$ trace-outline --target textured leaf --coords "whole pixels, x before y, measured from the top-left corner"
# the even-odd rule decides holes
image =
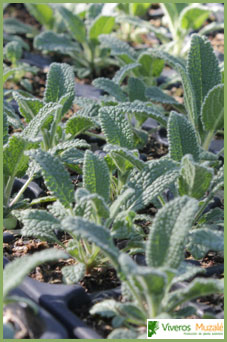
[[[46,262],[57,261],[60,259],[64,259],[69,258],[65,252],[58,250],[54,248],[50,248],[50,249],[39,252],[34,253],[33,255],[25,256],[16,259],[10,263],[6,265],[3,272],[4,276],[3,291],[3,296],[6,297],[8,293],[19,285],[27,274],[33,270],[37,266],[42,264]]]
[[[176,283],[187,281],[193,278],[197,275],[200,274],[204,274],[206,273],[205,268],[199,267],[201,266],[196,266],[185,261],[182,261],[177,271],[177,272],[173,279],[171,283],[171,287],[174,284],[178,284]]]
[[[62,98],[66,96],[67,100],[64,103],[63,109],[63,113],[67,112],[70,108],[74,99],[75,95],[75,88],[74,75],[72,67],[67,64],[63,63],[51,63],[50,69],[48,73],[45,92],[44,97],[44,102],[48,103],[51,102],[61,102]]]
[[[34,150],[27,153],[41,168],[44,179],[47,186],[59,200],[66,208],[70,208],[72,203],[74,200],[74,189],[72,184],[68,173],[65,169],[63,165],[58,158],[53,156],[49,153],[41,150]]]
[[[71,11],[66,8],[61,6],[61,7],[57,8],[61,15],[63,20],[69,31],[75,39],[76,40],[81,43],[84,43],[86,40],[86,28],[84,23],[80,18],[78,15],[72,13],[72,11]]]
[[[194,34],[191,39],[191,45],[188,56],[187,65],[187,72],[190,78],[191,82],[193,88],[196,101],[197,115],[201,114],[200,113],[202,104],[205,97],[211,88],[212,89],[217,84],[221,83],[221,75],[219,67],[217,58],[208,39],[204,37]]]
[[[54,154],[57,153],[61,152],[70,148],[81,149],[85,149],[90,148],[90,145],[85,141],[87,140],[79,139],[75,139],[73,140],[65,141],[58,144],[48,151]]]
[[[25,34],[29,36],[32,36],[36,33],[36,29],[32,26],[27,24],[25,24],[21,21],[15,18],[7,18],[5,19],[4,20],[4,32],[8,33],[9,34]]]
[[[63,276],[63,281],[67,284],[75,284],[82,280],[85,274],[86,269],[85,264],[79,263],[75,265],[72,265],[63,267],[61,271]]]
[[[96,18],[93,22],[89,30],[89,38],[93,41],[94,41],[98,42],[98,38],[100,34],[110,34],[113,29],[115,22],[115,18],[112,16],[107,16],[101,15],[97,17]]]
[[[28,166],[28,162],[29,158],[28,157],[24,155],[25,150],[31,148],[35,147],[34,146],[30,146],[28,145],[32,145],[20,135],[18,134],[13,134],[15,135],[11,136],[7,144],[4,145],[3,152],[3,171],[5,176],[22,177],[25,173]]]
[[[51,214],[44,210],[29,209],[27,210],[22,211],[21,215],[21,219],[23,224],[22,232],[22,236],[26,236],[40,239],[42,240],[51,242],[56,243],[57,239],[55,234],[54,231],[56,229],[60,229],[60,221],[57,219]]]
[[[68,217],[62,221],[62,229],[70,234],[86,239],[101,248],[101,249],[110,259],[115,267],[118,267],[118,255],[119,253],[117,248],[115,247],[109,231],[105,228],[83,219],[78,217]]]
[[[19,107],[19,111],[21,115],[25,118],[26,122],[30,122],[38,113],[40,109],[44,106],[44,104],[41,100],[34,98],[30,98],[23,96],[20,94],[16,92],[13,92],[13,96],[15,100],[16,100]]]
[[[3,53],[4,51],[4,55],[11,63],[15,63],[21,58],[22,54],[22,48],[18,41],[12,41],[8,43],[7,43],[4,48]]]
[[[85,153],[84,159],[83,172],[83,186],[92,193],[96,193],[103,197],[108,203],[110,191],[110,185],[109,170],[105,161],[94,154],[89,150],[88,149]]]
[[[170,156],[173,160],[180,161],[184,155],[188,154],[192,154],[195,161],[199,160],[200,150],[195,131],[191,123],[181,114],[175,113],[177,112],[172,111],[169,118],[167,130],[168,132],[169,150]]]
[[[168,104],[179,105],[179,103],[172,97],[163,92],[161,89],[155,86],[147,88],[145,94],[147,98],[151,101],[153,101],[161,103]]]
[[[224,287],[223,288],[223,283],[221,280],[215,279],[211,279],[195,278],[190,284],[190,285],[183,289],[174,291],[169,294],[166,309],[167,312],[173,310],[173,309],[187,301],[195,299],[204,296],[206,296],[218,293],[223,293]]]
[[[37,4],[25,3],[26,8],[27,8],[31,15],[33,15],[36,19],[39,22],[47,28],[51,28],[50,29],[53,27],[54,19],[54,15],[53,10],[49,4]]]
[[[50,205],[47,207],[50,213],[56,218],[61,221],[63,219],[68,215],[68,212],[64,206],[63,206],[58,200],[56,201],[51,205]]]
[[[189,237],[189,241],[187,245],[187,249],[192,255],[195,259],[200,259],[206,256],[206,255],[209,251],[213,251],[217,252],[220,251],[224,251],[224,232],[220,231],[214,231],[208,228],[197,228],[199,229],[192,230],[190,233]]]
[[[198,131],[199,125],[199,118],[196,107],[196,101],[193,87],[192,86],[191,80],[189,76],[184,67],[183,67],[179,64],[175,66],[177,71],[180,75],[182,80],[182,82],[184,93],[184,104],[187,111],[187,113],[191,122]]]
[[[69,133],[74,137],[80,134],[85,131],[94,126],[94,124],[93,120],[88,117],[81,116],[77,114],[76,116],[69,119],[66,124],[65,128],[65,132],[68,133]]]
[[[186,196],[181,198],[177,198],[173,200],[158,211],[152,224],[147,244],[146,253],[146,260],[148,265],[152,267],[165,267],[178,268],[184,256],[183,254],[187,237],[190,229],[191,229],[195,213],[198,209],[198,203],[197,201]]]
[[[29,123],[25,128],[22,133],[22,136],[25,138],[32,139],[36,137],[40,132],[42,128],[47,121],[47,120],[52,118],[57,115],[62,110],[62,106],[58,104],[52,103],[50,102],[43,106],[36,115]]]
[[[97,303],[91,308],[89,312],[91,315],[95,315],[97,314],[103,317],[113,317],[118,313],[117,309],[120,303],[112,299],[106,299],[99,303]]]
[[[118,105],[114,107],[116,112],[117,111],[123,114],[135,114],[136,118],[140,123],[145,121],[146,119],[150,117],[157,121],[162,125],[165,127],[167,126],[167,119],[162,113],[158,112],[156,108],[149,102],[144,102],[137,100],[136,101],[130,102],[125,102]]]
[[[112,96],[116,98],[116,100],[122,102],[126,101],[127,98],[125,93],[122,90],[118,84],[117,84],[113,81],[109,79],[101,77],[102,78],[96,78],[92,83],[94,86],[106,92]]]
[[[125,168],[126,169],[130,168],[135,167],[139,170],[141,170],[145,167],[145,163],[141,160],[140,160],[138,156],[138,153],[135,149],[135,153],[132,152],[134,151],[130,151],[125,148],[119,147],[115,145],[105,145],[104,150],[105,151],[109,153],[113,157],[111,158],[116,158],[116,162],[118,158],[124,160]]]
[[[130,74],[131,70],[133,70],[140,66],[140,64],[138,63],[130,63],[132,64],[127,64],[119,69],[115,74],[115,75],[112,80],[114,82],[119,85],[121,85],[121,84],[127,75]]]
[[[210,130],[214,131],[218,129],[222,129],[224,125],[224,86],[223,84],[219,84],[211,89],[207,94],[202,105],[201,110],[201,119],[203,124],[204,130]]]
[[[145,90],[145,86],[143,82],[139,79],[138,78],[130,77],[128,81],[128,90],[129,98],[131,102],[135,100],[146,101]]]
[[[101,41],[101,46],[111,49],[111,54],[115,56],[121,56],[125,60],[126,64],[133,63],[137,58],[137,54],[132,47],[129,46],[126,42],[122,41],[115,37],[111,35],[100,35],[99,38],[100,43]]]
[[[150,49],[149,52],[153,57],[161,59],[165,61],[165,63],[172,67],[174,69],[176,69],[178,65],[185,69],[185,64],[184,60],[181,59],[171,55],[164,51],[157,49]]]
[[[68,164],[68,165],[71,164],[72,166],[76,166],[75,165],[83,162],[84,154],[84,152],[80,150],[76,149],[72,147],[73,148],[69,148],[61,153],[59,156],[62,162]]]
[[[135,190],[135,192],[127,202],[125,207],[135,211],[136,211],[144,208],[153,201],[155,197],[161,194],[168,186],[174,182],[178,175],[178,165],[174,161],[167,159],[162,159],[160,160],[156,160],[151,163],[141,171],[133,171],[129,178],[126,186]]]
[[[34,42],[34,46],[36,49],[45,51],[50,52],[57,52],[68,55],[67,54],[71,55],[76,52],[80,50],[78,44],[70,39],[68,35],[63,34],[59,34],[52,31],[45,31],[35,37]]]
[[[146,78],[156,77],[160,76],[164,66],[164,62],[162,59],[156,58],[150,55],[150,53],[144,52],[142,52],[139,56],[137,60],[141,65],[140,69],[139,67],[139,72]]]
[[[182,165],[180,173],[178,180],[179,192],[180,195],[187,195],[194,198],[199,199],[204,196],[210,185],[213,175],[213,170],[194,162],[190,155],[185,155],[182,160]]]
[[[198,30],[203,24],[209,16],[211,12],[205,7],[204,6],[192,4],[192,6],[189,6],[184,9],[181,13],[179,19],[181,28],[184,30],[188,30],[190,29],[194,30]]]
[[[76,203],[78,207],[81,207],[81,204],[85,209],[88,204],[89,207],[91,203],[92,205],[92,209],[95,210],[95,219],[98,215],[99,217],[108,218],[109,216],[109,209],[106,203],[103,198],[96,193],[95,194],[91,194],[90,192],[83,188],[79,188],[76,192],[75,197]]]
[[[100,109],[99,114],[100,121],[102,130],[105,135],[107,139],[108,143],[113,144],[120,145],[118,146],[129,148],[127,149],[132,149],[134,144],[133,137],[133,133],[129,123],[121,113],[112,106],[108,106],[110,107],[104,107]]]

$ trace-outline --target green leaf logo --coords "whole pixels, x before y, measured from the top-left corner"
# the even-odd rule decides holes
[[[159,322],[157,321],[148,321],[148,337],[152,337],[155,333],[156,335],[156,332],[159,328]]]

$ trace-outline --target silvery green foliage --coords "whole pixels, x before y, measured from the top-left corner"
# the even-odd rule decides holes
[[[34,42],[34,47],[39,50],[43,50],[49,52],[57,52],[71,55],[79,50],[79,44],[75,42],[70,39],[68,35],[60,33],[56,33],[52,31],[44,31],[35,37]]]
[[[28,153],[29,157],[33,160],[40,166],[45,182],[47,186],[50,190],[59,200],[66,208],[70,208],[74,199],[74,190],[68,173],[61,162],[60,163],[59,158],[56,157],[47,152],[40,150],[33,150]]]
[[[219,84],[210,89],[204,99],[201,109],[201,119],[204,129],[205,130],[209,131],[210,130],[214,131],[218,129],[222,129],[224,126],[224,84]]]
[[[177,57],[174,56],[165,51],[157,49],[150,49],[149,51],[153,57],[163,59],[165,62],[167,64],[173,68],[174,69],[179,65],[183,67],[185,70],[185,63],[184,59]]]
[[[193,161],[192,155],[185,155],[182,159],[181,165],[182,164],[178,181],[179,193],[181,195],[188,195],[197,199],[202,198],[205,194],[209,187],[213,176],[213,169],[204,166],[197,163]]]
[[[188,119],[184,115],[176,113],[177,112],[172,111],[169,118],[168,123],[167,132],[168,130],[169,151],[170,157],[174,160],[181,161],[182,157],[187,154],[191,154],[196,162],[198,161],[200,152],[199,145],[197,139],[196,133],[192,125]]]
[[[131,70],[133,70],[142,65],[138,63],[129,63],[131,64],[127,64],[119,69],[116,73],[112,80],[114,82],[119,85],[121,85],[121,84],[127,75],[130,74]]]
[[[30,98],[23,96],[19,93],[17,92],[13,92],[13,96],[15,100],[16,100],[19,107],[19,111],[21,115],[25,118],[26,122],[29,122],[38,114],[42,107],[44,107],[44,103],[40,100],[36,98]],[[45,110],[47,110],[47,107],[45,107]]]
[[[84,116],[78,115],[78,113],[73,117],[68,120],[65,127],[65,132],[68,133],[69,133],[74,137],[78,135],[92,127],[95,126],[94,120],[91,118]]]
[[[165,189],[168,189],[169,186],[174,183],[178,176],[179,172],[179,167],[177,163],[172,160],[168,159],[161,159],[150,162],[142,171],[133,170],[127,182],[126,187],[129,187],[135,190],[135,192],[127,202],[125,206],[130,209],[136,211],[140,210],[144,208],[155,200],[158,196],[162,194]]]
[[[7,115],[5,111],[3,111],[3,145],[7,143],[8,141],[9,136],[8,135],[8,124]]]
[[[75,96],[75,86],[74,75],[72,67],[64,63],[52,63],[49,70],[47,78],[46,87],[44,95],[44,102],[47,103],[52,102],[56,102],[62,104],[63,106],[62,112],[63,114],[69,110],[71,106]]]
[[[83,21],[79,16],[75,15],[65,7],[60,7],[58,10],[61,15],[63,20],[71,34],[79,43],[83,43],[86,39],[86,29],[85,25]]]
[[[107,202],[109,201],[110,187],[110,185],[109,170],[105,161],[94,154],[90,151],[88,149],[85,153],[84,159],[83,172],[83,186],[92,193],[96,193],[103,197],[106,201]]]
[[[115,267],[118,268],[118,249],[115,247],[109,231],[104,227],[88,221],[82,218],[69,216],[62,221],[62,229],[70,234],[75,235],[82,238],[87,240],[93,243],[102,249],[102,250],[110,259]]]
[[[34,16],[36,19],[38,21],[47,28],[52,28],[54,23],[55,18],[53,8],[48,4],[36,4],[26,3],[25,5],[30,14]]]
[[[11,105],[7,102],[4,99],[3,104],[3,113],[5,113],[7,117],[8,124],[15,128],[21,128],[23,127],[19,117],[15,112]]]
[[[187,249],[192,255],[195,259],[200,259],[204,257],[210,251],[218,251],[216,252],[224,251],[224,232],[216,230],[213,230],[213,227],[207,229],[205,224],[203,229],[203,227],[190,231],[189,240],[187,245]]]
[[[145,94],[147,98],[151,101],[153,101],[165,104],[180,105],[174,98],[170,96],[165,93],[159,88],[155,86],[151,86],[153,87],[146,88]]]
[[[83,279],[86,269],[85,270],[85,265],[81,263],[79,263],[75,265],[66,266],[62,268],[63,279],[66,284],[73,284],[77,283],[82,279]]]
[[[60,116],[62,111],[62,107],[60,104],[56,104],[56,103],[50,102],[43,106],[39,111],[24,129],[22,133],[22,136],[29,139],[32,139],[38,136],[38,135],[45,124],[50,122],[54,119],[52,118],[59,116],[60,113]]]
[[[55,229],[60,229],[61,225],[60,226],[60,221],[52,215],[52,214],[45,210],[28,209],[23,211],[20,215],[20,218],[23,224],[22,232],[22,236],[27,236],[55,243],[58,241],[54,232]]]
[[[49,212],[56,218],[60,221],[65,218],[68,214],[67,210],[60,201],[56,200],[55,202],[47,207]]]
[[[100,108],[99,115],[101,127],[103,132],[107,139],[108,143],[117,145],[131,149],[134,147],[133,134],[132,128],[127,120],[124,116],[119,110],[115,109],[115,106],[106,107]]]
[[[7,43],[4,48],[3,52],[6,59],[8,59],[11,63],[15,65],[17,61],[21,58],[22,54],[22,48],[20,43],[16,41],[12,41],[8,43]]]
[[[155,268],[162,267],[178,268],[183,259],[183,255],[186,238],[190,229],[191,229],[194,217],[198,209],[198,203],[197,201],[186,196],[183,196],[171,201],[158,211],[152,224],[147,243],[146,254],[146,260],[148,265]]]
[[[26,24],[15,18],[8,18],[4,19],[4,32],[10,34],[24,34],[29,37],[32,37],[37,34],[37,29],[33,26]]]
[[[30,272],[37,266],[42,264],[46,262],[57,261],[60,259],[64,259],[68,258],[67,254],[60,250],[54,248],[50,248],[50,249],[35,253],[32,255],[27,255],[16,259],[10,263],[6,265],[3,274],[4,278],[3,289],[3,296],[5,300],[11,291],[18,286],[23,280],[26,275]]]
[[[112,80],[106,78],[100,77],[101,78],[96,78],[92,83],[94,86],[106,92],[112,96],[116,98],[117,101],[122,102],[126,101],[127,100],[127,96],[126,95],[122,90],[120,86]]]
[[[140,78],[130,77],[128,80],[128,92],[129,100],[132,101],[138,100],[142,101],[146,101],[145,90],[145,85],[142,80],[138,79]]]

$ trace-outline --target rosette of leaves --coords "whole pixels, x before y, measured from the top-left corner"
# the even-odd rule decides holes
[[[124,302],[118,302],[112,299],[105,300],[94,305],[90,311],[91,314],[96,314],[107,317],[113,318],[112,323],[114,328],[118,328],[109,335],[109,339],[133,333],[138,339],[141,334],[141,327],[146,327],[147,318],[169,317],[177,317],[178,314],[182,315],[180,308],[183,303],[190,301],[199,297],[214,293],[223,293],[223,284],[221,280],[205,280],[202,278],[196,278],[183,289],[174,289],[174,284],[180,281],[185,281],[204,271],[200,268],[186,265],[184,261],[184,250],[190,229],[192,227],[194,216],[198,210],[198,201],[187,196],[177,198],[164,206],[158,213],[153,221],[146,245],[146,260],[147,266],[138,266],[127,254],[123,253],[116,248],[113,243],[110,232],[104,226],[95,226],[88,221],[75,217],[69,217],[64,219],[62,223],[63,229],[95,243],[107,256],[116,269],[119,277],[122,281]],[[191,314],[192,306],[183,312],[186,317]],[[122,325],[128,328],[121,329]]]
[[[77,14],[63,5],[55,7],[56,12],[63,22],[63,27],[59,33],[49,29],[36,36],[34,42],[34,47],[45,52],[53,52],[62,53],[71,57],[78,77],[83,78],[91,75],[99,74],[103,67],[116,63],[108,56],[106,49],[101,48],[98,40],[99,34],[108,34],[113,30],[115,23],[115,19],[113,15],[108,15],[102,14],[102,6],[97,6],[100,4],[92,4],[85,13],[85,16]]]

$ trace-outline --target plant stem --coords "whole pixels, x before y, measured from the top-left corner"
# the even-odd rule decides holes
[[[12,206],[17,202],[25,190],[26,190],[28,186],[31,182],[33,180],[33,176],[29,178],[28,178],[26,182],[25,182],[23,186],[20,190],[16,196],[11,202],[9,206],[11,207]]]
[[[209,147],[214,134],[214,133],[213,129],[212,131],[210,131],[207,135],[205,140],[203,144],[203,148],[206,150],[208,150]]]

